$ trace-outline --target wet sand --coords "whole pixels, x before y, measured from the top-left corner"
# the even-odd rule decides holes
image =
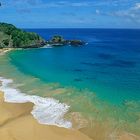
[[[73,130],[62,128],[61,128],[54,126],[41,125],[34,119],[30,113],[32,109],[33,105],[32,103],[15,104],[11,103],[5,103],[3,99],[3,95],[4,94],[0,93],[0,139],[3,140],[90,140],[90,138],[79,131],[77,130]]]
[[[54,126],[44,125],[38,123],[33,117],[30,113],[32,111],[33,105],[32,103],[21,103],[23,104],[16,103],[18,104],[12,103],[8,103],[4,102],[4,100],[2,92],[0,92],[0,140],[140,140],[139,137],[136,136],[132,134],[125,132],[120,133],[119,135],[115,134],[111,136],[111,134],[108,128],[110,127],[107,124],[103,125],[102,124],[98,124],[92,129],[86,128],[86,127],[79,130],[74,130],[62,128]],[[104,127],[101,126],[106,126]]]

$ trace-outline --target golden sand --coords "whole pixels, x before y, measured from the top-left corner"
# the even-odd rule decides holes
[[[16,104],[10,103],[6,103],[4,102],[2,93],[0,93],[0,140],[90,140],[90,138],[77,130],[71,130],[54,126],[41,125],[34,119],[30,113],[32,109],[33,105],[32,103]]]
[[[121,136],[117,139],[122,140],[140,140],[140,138],[139,137],[132,134],[126,133],[121,134],[123,135],[119,135]]]
[[[140,140],[139,137],[136,136],[132,134],[124,132],[119,135],[115,135],[109,138],[110,137],[107,136],[111,134],[111,130],[110,130],[108,125],[106,123],[105,125],[97,124],[95,125],[94,129],[84,128],[80,129],[80,131],[67,129],[54,126],[44,125],[38,123],[33,117],[30,113],[33,107],[33,103],[24,103],[20,104],[16,103],[8,103],[4,102],[3,95],[0,91],[0,140]]]
[[[3,55],[8,52],[14,49],[12,48],[2,48],[4,49],[0,49],[0,55]]]

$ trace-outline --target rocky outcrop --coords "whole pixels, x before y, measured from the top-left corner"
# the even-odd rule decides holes
[[[46,42],[47,45],[56,46],[63,46],[67,45],[76,46],[80,46],[85,45],[85,42],[84,42],[80,40],[67,40],[63,38],[63,37],[59,35],[56,35],[52,37],[52,39]]]
[[[47,41],[42,38],[42,37],[35,33],[31,32],[29,32],[16,28],[14,25],[5,23],[0,23],[0,48],[32,48],[36,48],[43,47],[45,45],[50,45],[55,47],[58,46],[64,46],[68,45],[73,46],[81,46],[85,44],[86,43],[80,40],[68,40],[63,38],[62,36],[58,35],[53,36],[52,39],[51,39]]]

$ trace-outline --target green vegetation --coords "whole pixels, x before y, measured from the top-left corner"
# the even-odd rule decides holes
[[[14,25],[5,23],[0,23],[0,48],[10,47],[15,48],[23,48],[34,47],[38,47],[43,46],[41,45],[45,44],[45,42],[38,34],[24,31],[15,27]]]
[[[5,23],[0,23],[0,48],[37,48],[45,45],[60,46],[70,45],[73,46],[80,46],[86,44],[83,41],[79,40],[65,40],[62,36],[58,35],[53,36],[51,40],[46,41],[39,36],[38,34],[30,32],[27,32],[23,30],[16,28],[14,25]]]
[[[58,35],[57,35],[53,36],[53,37],[51,41],[55,43],[59,43],[64,41],[63,37]]]
[[[66,41],[67,43],[66,39],[65,41],[63,37],[59,35],[54,35],[56,36],[53,36],[51,40],[48,41],[48,44],[54,46],[62,46],[67,45]]]
[[[0,31],[0,48],[2,48],[6,47],[5,44],[7,39],[8,41],[9,37],[9,36]],[[7,44],[7,46],[8,46],[8,45]]]
[[[50,45],[55,46],[63,46],[67,45],[76,46],[81,46],[85,44],[86,43],[80,40],[65,40],[62,36],[58,35],[55,35],[55,37],[54,35],[50,41],[48,41],[49,46]]]

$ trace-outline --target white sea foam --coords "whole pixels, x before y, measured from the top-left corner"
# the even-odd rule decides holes
[[[52,45],[48,45],[50,44],[43,46],[43,48],[53,48]]]
[[[20,90],[17,89],[10,86],[10,84],[14,81],[10,79],[6,79],[2,77],[0,77],[0,82],[1,80],[2,84],[0,87],[0,90],[4,92],[4,98],[6,102],[15,103],[23,103],[30,102],[34,103],[34,105],[33,109],[31,113],[34,117],[34,118],[38,120],[39,123],[43,124],[52,125],[56,125],[60,127],[70,128],[72,127],[72,123],[64,119],[64,116],[67,111],[68,111],[69,107],[69,106],[63,103],[60,103],[59,101],[52,98],[45,98],[37,96],[28,95],[24,93],[21,93]]]

